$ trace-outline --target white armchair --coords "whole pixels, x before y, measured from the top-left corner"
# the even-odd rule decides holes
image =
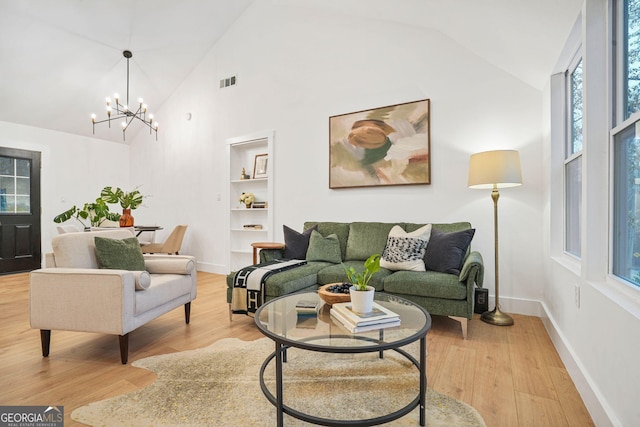
[[[44,357],[49,356],[51,330],[61,330],[95,332],[119,335],[121,360],[126,365],[128,358],[128,333],[167,312],[184,304],[186,324],[190,322],[190,304],[196,297],[196,277],[195,258],[190,256],[144,255],[146,273],[123,270],[100,269],[95,250],[94,236],[116,239],[132,238],[131,233],[125,229],[93,232],[60,234],[52,239],[53,253],[45,254],[45,267],[30,273],[30,327],[41,330],[42,352]]]

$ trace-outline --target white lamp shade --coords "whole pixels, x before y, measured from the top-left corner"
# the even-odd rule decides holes
[[[509,188],[522,185],[522,179],[519,154],[517,150],[495,150],[478,153],[471,155],[469,167],[468,184],[469,188],[478,189]]]

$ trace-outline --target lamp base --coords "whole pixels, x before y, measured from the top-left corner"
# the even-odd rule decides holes
[[[500,311],[497,306],[493,311],[488,311],[484,312],[481,316],[481,320],[487,323],[499,326],[510,326],[514,324],[513,318],[507,314]]]

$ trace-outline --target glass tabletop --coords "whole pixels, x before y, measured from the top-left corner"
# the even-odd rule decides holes
[[[361,332],[352,333],[330,313],[332,306],[324,302],[316,292],[292,293],[267,302],[258,309],[255,316],[256,324],[263,334],[285,345],[317,351],[334,352],[361,352],[400,347],[424,337],[431,326],[431,317],[423,308],[412,302],[399,297],[381,292],[375,292],[375,302],[399,315],[400,325]],[[299,314],[295,307],[302,301],[318,303],[317,315]]]

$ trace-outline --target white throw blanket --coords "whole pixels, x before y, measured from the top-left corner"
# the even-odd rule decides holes
[[[275,260],[260,264],[249,266],[238,271],[234,277],[231,307],[232,313],[241,314],[246,314],[253,317],[258,308],[264,303],[264,285],[267,279],[270,275],[306,264],[305,260]]]

